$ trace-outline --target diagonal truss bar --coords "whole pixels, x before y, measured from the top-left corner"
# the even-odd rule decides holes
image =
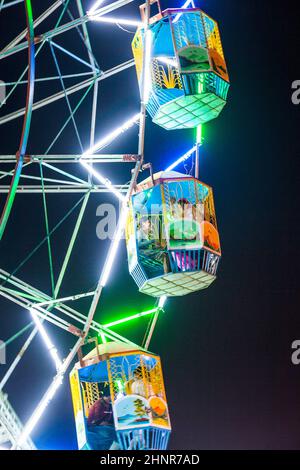
[[[89,21],[91,21],[91,17],[87,14],[83,16],[51,30],[41,35],[36,39],[36,43],[43,42],[68,31],[81,25]],[[117,1],[106,6],[96,11],[98,17],[105,14],[115,10],[134,1],[135,0],[117,0]],[[27,41],[9,48],[5,48],[4,50],[0,52],[0,60],[11,55],[21,51],[27,48]]]
[[[53,12],[63,4],[64,4],[64,0],[58,0],[45,11],[35,20],[33,24],[34,28],[41,24],[44,20],[48,18]],[[0,51],[0,54],[7,50],[11,49],[19,43],[22,39],[26,38],[27,33],[27,29],[24,29],[18,36],[5,47]]]
[[[62,78],[62,76],[59,64],[54,50],[52,42],[50,42],[50,48],[55,65],[58,73],[60,77],[60,81],[65,97],[65,98],[70,115],[78,142],[82,152],[83,148],[77,125],[75,120],[74,111],[71,106],[69,98],[67,94],[66,95],[66,90],[65,86],[64,81]]]
[[[55,288],[54,293],[54,297],[57,298],[58,293],[61,287],[66,270],[71,256],[76,239],[80,228],[81,224],[90,195],[90,191],[88,191],[83,199],[82,203],[76,222],[66,253],[58,278]]]
[[[88,30],[86,23],[82,23],[83,36],[83,40],[86,46],[89,58],[90,64],[93,70],[93,74],[95,79],[97,78],[97,73],[99,69],[98,69],[92,49],[89,35]],[[95,131],[96,119],[97,111],[98,89],[98,83],[96,80],[94,84],[93,94],[92,113],[91,118],[90,141],[90,146],[94,145]],[[77,6],[78,11],[80,16],[84,16],[84,12],[81,0],[76,0]],[[91,176],[88,177],[91,179]]]
[[[67,74],[61,76],[65,79],[76,78],[89,76],[93,73],[91,72],[83,72],[79,73]],[[8,82],[4,82],[0,83],[0,87],[20,85],[26,84],[29,82],[26,80],[17,80],[19,81]],[[45,77],[35,78],[35,83],[41,82],[45,82],[54,80],[58,80],[61,78],[58,76],[48,76],[50,77]]]
[[[80,186],[84,184],[84,185],[87,183],[83,182],[75,183],[75,182],[68,180],[61,180],[52,178],[48,178],[46,176],[43,180],[44,182],[60,184],[63,185],[63,184],[67,184],[67,185],[71,183],[74,185]],[[20,177],[20,179],[39,181],[41,181],[41,178],[36,176],[21,174]],[[6,176],[7,177],[8,176],[6,172],[4,172],[0,171],[0,175]]]
[[[49,41],[49,44],[51,44],[56,48],[62,52],[75,60],[92,69],[93,70],[95,70],[95,67],[94,67],[89,63],[82,59],[80,57],[53,41]],[[100,73],[100,71],[97,67],[95,72]]]
[[[20,84],[29,68],[29,66],[27,66],[21,74],[18,80],[9,92],[6,97],[6,101],[7,101],[9,97],[13,94],[17,86]],[[55,27],[58,27],[67,7],[70,0],[66,0],[65,2],[64,0],[64,7],[60,15]],[[38,48],[35,54],[35,59],[44,47],[45,41],[43,41]],[[1,108],[4,103],[1,103],[0,105],[0,109]]]
[[[5,177],[13,175],[14,171],[14,169],[6,172],[1,172],[0,180],[5,178]],[[29,163],[23,164],[23,169],[26,165],[27,166],[32,162],[27,162]]]
[[[74,181],[81,184],[86,184],[86,181],[82,180],[84,179],[79,178],[74,175],[59,168],[43,161],[42,164],[44,167],[49,169],[57,173],[61,174],[66,177],[69,178]]]
[[[133,66],[134,66],[134,59],[131,59],[106,71],[101,73],[101,75],[97,75],[97,78],[93,77],[87,79],[66,89],[66,93],[68,96],[88,87],[95,82],[101,81],[117,74]],[[32,109],[35,110],[39,109],[52,103],[65,97],[64,91],[58,92],[50,96],[34,103]],[[25,107],[11,113],[0,118],[0,125],[20,117],[25,114]]]
[[[14,276],[9,276],[8,273],[0,269],[0,278],[4,278],[9,277],[9,284],[15,285],[18,287],[18,291],[11,291],[13,290],[2,286],[0,289],[0,295],[29,310],[34,308],[38,316],[45,319],[46,321],[74,334],[74,325],[57,314],[53,313],[53,311],[47,311],[44,307],[51,305],[53,305],[55,310],[59,312],[68,318],[70,318],[80,325],[84,325],[87,317],[83,314],[65,304],[66,301],[75,301],[85,296],[94,295],[94,292],[83,293],[59,299],[54,299],[48,295],[38,290],[29,284],[22,281],[18,278]],[[90,328],[98,334],[103,331],[104,333],[128,343],[132,344],[132,342],[111,330],[111,326],[119,324],[122,320],[104,325],[92,320]],[[38,296],[42,300],[39,302],[32,302],[21,294],[23,290],[26,292],[32,292],[33,296]],[[143,316],[150,313],[152,311],[141,312],[138,316]],[[137,317],[136,315],[123,320],[129,321]],[[78,328],[76,324],[75,328]]]
[[[53,264],[52,251],[51,240],[49,234],[49,224],[48,213],[46,196],[44,188],[44,180],[42,164],[41,162],[40,165],[41,184],[42,188],[42,196],[44,212],[44,216],[46,232],[47,239],[48,257],[49,262],[50,274],[52,292],[54,295],[54,277]]]

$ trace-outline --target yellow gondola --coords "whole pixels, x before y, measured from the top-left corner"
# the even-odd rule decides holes
[[[171,429],[160,360],[159,356],[144,350],[133,344],[114,342],[99,345],[77,363],[70,374],[70,380],[77,434],[78,448],[82,450],[133,450],[166,449]]]

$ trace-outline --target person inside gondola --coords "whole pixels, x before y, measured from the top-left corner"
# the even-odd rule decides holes
[[[203,211],[203,204],[199,203],[192,203],[189,199],[185,198],[176,199],[174,196],[170,198],[170,213],[171,217],[170,230],[170,244],[174,248],[178,248],[180,250],[172,251],[171,255],[176,262],[178,271],[191,271],[196,269],[198,265],[198,253],[190,254],[189,250],[193,250],[193,246],[199,245],[198,237],[200,236],[200,222]],[[181,249],[189,245],[189,249],[185,250]]]
[[[164,273],[170,272],[170,268],[168,256],[164,250],[162,245],[162,241],[160,235],[160,226],[161,222],[157,216],[142,216],[139,221],[137,233],[137,237],[138,245],[140,252],[146,257],[152,259],[162,267]]]
[[[150,217],[142,216],[139,221],[139,225],[137,233],[137,237],[139,248],[143,248],[148,246],[153,242],[152,231],[151,222]]]
[[[112,406],[110,397],[102,396],[90,407],[87,422],[87,439],[92,450],[103,450],[118,449],[117,437],[114,425]]]

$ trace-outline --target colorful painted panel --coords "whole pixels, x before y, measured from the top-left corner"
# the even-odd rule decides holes
[[[152,277],[160,275],[164,273],[167,256],[165,252],[166,244],[162,237],[162,202],[160,189],[159,185],[138,193],[133,198],[133,208],[135,231],[139,262],[145,271],[148,277]]]
[[[145,427],[154,426],[162,428],[170,429],[170,425],[168,411],[166,402],[161,397],[153,396],[149,399],[137,394],[133,394],[118,398],[114,405],[114,413],[116,430],[121,430],[133,428],[137,429]]]
[[[75,420],[77,438],[78,444],[78,448],[81,449],[86,445],[87,441],[84,412],[83,410],[82,401],[78,371],[78,370],[74,369],[70,375],[70,382],[71,390],[73,405]]]
[[[204,221],[201,224],[201,237],[203,241],[203,246],[215,252],[216,253],[220,254],[221,249],[220,248],[220,243],[219,234],[217,230],[210,222]]]
[[[132,205],[130,207],[129,214],[127,220],[125,232],[126,238],[127,255],[128,259],[129,272],[132,272],[136,266],[138,261],[137,258],[137,245],[134,220]]]
[[[115,426],[117,430],[123,429],[134,428],[142,427],[150,425],[150,418],[148,412],[148,401],[143,397],[139,395],[130,395],[119,398],[115,403],[114,408]]]

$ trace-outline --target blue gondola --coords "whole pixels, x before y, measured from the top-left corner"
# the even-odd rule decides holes
[[[147,109],[154,122],[166,129],[193,128],[217,117],[225,105],[229,86],[229,79],[217,22],[197,8],[183,10],[177,9],[168,9],[157,15],[150,20],[150,30],[151,52],[150,69],[144,72],[151,74],[151,86],[150,95],[147,105]],[[144,28],[138,28],[132,43],[138,79],[141,86],[143,62],[143,50],[145,38]]]
[[[132,196],[130,213],[127,225],[126,236],[129,271],[139,288],[140,292],[156,297],[163,295],[170,296],[181,296],[207,287],[215,280],[221,253],[220,243],[215,213],[212,188],[191,176],[182,174],[174,171],[158,173],[139,184],[136,193]]]

